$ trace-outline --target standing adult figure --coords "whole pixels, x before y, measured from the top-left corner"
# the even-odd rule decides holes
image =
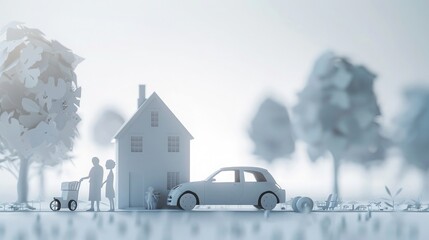
[[[89,187],[89,201],[91,201],[91,208],[86,211],[94,211],[94,202],[96,202],[97,206],[97,211],[100,211],[99,202],[100,204],[101,196],[101,190],[103,179],[103,169],[101,165],[100,167],[99,160],[97,157],[93,157],[92,160],[93,166],[90,171],[88,176],[80,179],[80,181],[82,181],[86,179],[89,179],[90,186]]]
[[[106,184],[106,189],[105,195],[109,200],[110,206],[110,210],[108,211],[115,211],[114,204],[115,193],[113,185],[114,181],[114,176],[113,171],[112,171],[116,164],[115,163],[113,160],[109,159],[108,161],[107,159],[105,166],[107,170],[110,170],[106,179],[103,183],[103,185]]]

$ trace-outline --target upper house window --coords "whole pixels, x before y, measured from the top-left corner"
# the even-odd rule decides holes
[[[180,140],[179,136],[169,136],[168,139],[168,152],[179,152],[180,146]]]
[[[131,152],[142,152],[143,150],[143,137],[141,136],[131,136]]]
[[[152,111],[151,114],[151,127],[158,127],[159,123],[159,113],[156,111]]]

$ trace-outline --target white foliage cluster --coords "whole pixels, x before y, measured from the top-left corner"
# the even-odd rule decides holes
[[[298,96],[298,103],[294,110],[298,136],[307,143],[309,156],[312,160],[316,160],[328,151],[337,159],[353,160],[367,163],[374,160],[379,160],[383,158],[387,141],[380,133],[380,126],[377,121],[380,111],[373,88],[373,83],[376,76],[363,66],[354,65],[346,59],[329,52],[324,54],[316,61],[306,86]]]
[[[398,139],[401,150],[406,161],[411,164],[424,171],[429,170],[429,89],[423,88],[413,88],[406,91],[405,95],[407,102],[405,110],[401,115],[399,121],[399,128],[398,126],[399,134]]]
[[[293,133],[291,124],[288,112],[285,106],[278,102],[268,97],[261,105],[252,121],[249,134],[255,145],[254,154],[270,162],[278,158],[287,157],[294,152],[295,147]]]
[[[7,150],[15,152],[19,157],[29,158],[34,161],[41,161],[45,164],[55,164],[67,157],[67,153],[72,149],[74,138],[78,135],[76,127],[80,120],[77,112],[81,94],[81,89],[77,84],[76,76],[73,70],[82,59],[74,54],[68,49],[55,40],[47,40],[42,32],[36,29],[28,28],[19,23],[11,23],[2,29],[0,33],[0,139]]]

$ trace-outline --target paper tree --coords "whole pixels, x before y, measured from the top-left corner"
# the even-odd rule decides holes
[[[286,157],[293,153],[295,148],[293,134],[288,112],[285,106],[268,97],[260,106],[251,124],[251,128],[249,132],[250,137],[253,141],[255,146],[254,154],[271,163],[274,159]]]
[[[80,119],[77,113],[81,91],[77,84],[76,77],[74,70],[77,65],[82,59],[74,54],[68,49],[55,40],[47,40],[42,32],[36,29],[28,28],[19,23],[11,23],[3,28],[0,33],[0,140],[3,154],[12,155],[19,158],[18,187],[18,203],[27,203],[28,185],[28,174],[30,163],[35,162],[44,165],[55,165],[64,159],[68,158],[68,153],[73,147],[73,141],[77,134],[76,127]]]
[[[333,192],[339,194],[338,183],[340,160],[353,160],[368,166],[377,160],[383,160],[388,140],[382,137],[377,119],[380,115],[380,111],[373,88],[373,83],[376,76],[364,67],[351,64],[347,59],[337,56],[329,52],[324,54],[316,61],[306,86],[298,95],[298,103],[294,110],[298,136],[306,143],[309,156],[312,160],[316,160],[327,152],[331,153],[333,158],[334,176]]]
[[[405,92],[407,103],[405,106],[405,111],[402,112],[399,118],[398,133],[398,144],[402,152],[405,161],[411,165],[416,167],[426,174],[426,178],[424,180],[424,192],[429,194],[429,117],[429,89],[425,88],[411,88]]]

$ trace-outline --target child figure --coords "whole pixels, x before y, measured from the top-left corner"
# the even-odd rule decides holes
[[[147,192],[146,193],[146,197],[147,209],[150,210],[156,209],[156,207],[158,200],[158,196],[156,195],[153,187],[149,187]]]
[[[105,196],[109,199],[110,205],[110,210],[108,211],[115,211],[114,204],[115,192],[113,187],[114,179],[113,171],[112,171],[115,166],[115,162],[113,160],[109,159],[110,160],[107,160],[105,165],[106,169],[110,170],[106,179],[103,183],[103,185],[106,184],[106,192]]]

